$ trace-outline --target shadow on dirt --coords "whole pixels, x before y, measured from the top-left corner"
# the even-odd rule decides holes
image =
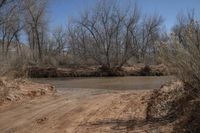
[[[167,124],[172,121],[156,120],[143,120],[135,118],[133,119],[129,119],[125,120],[119,119],[107,119],[94,122],[90,123],[86,123],[81,126],[83,126],[99,128],[104,127],[111,127],[109,128],[113,131],[117,131],[121,132],[126,131],[132,131],[141,130],[145,131],[156,130],[158,131],[160,126],[163,126]]]

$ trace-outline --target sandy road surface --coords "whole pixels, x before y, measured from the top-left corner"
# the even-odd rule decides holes
[[[99,89],[68,89],[58,95],[54,96],[45,96],[36,98],[29,101],[24,102],[14,103],[8,106],[4,106],[0,107],[0,133],[10,133],[14,132],[21,133],[92,133],[111,132],[116,133],[131,132],[136,133],[153,131],[157,131],[156,127],[162,127],[161,123],[156,123],[150,124],[145,122],[146,106],[146,102],[149,97],[150,92],[148,90],[138,91],[131,90],[121,91],[110,90],[110,91]]]
[[[97,132],[120,132],[124,131],[131,130],[131,121],[133,117],[137,116],[137,118],[142,120],[145,116],[145,108],[139,107],[140,103],[144,97],[145,93],[140,92],[122,93],[121,92],[115,93],[108,93],[104,94],[100,93],[99,94],[86,90],[79,93],[75,92],[66,92],[62,96],[38,98],[33,100],[21,103],[14,104],[0,109],[0,131],[5,133],[20,132],[20,133],[25,132],[49,132],[56,133],[65,132],[69,133],[74,132],[80,133]]]

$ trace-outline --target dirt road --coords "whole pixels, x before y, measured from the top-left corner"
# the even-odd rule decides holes
[[[154,131],[153,126],[149,126],[144,122],[145,117],[146,103],[147,95],[148,91],[127,92],[125,93],[120,92],[106,93],[99,93],[99,94],[85,90],[78,93],[72,92],[66,92],[60,96],[39,98],[23,103],[19,103],[8,106],[0,109],[0,131],[4,133],[10,133],[14,132],[25,133],[30,132],[34,133],[38,132],[43,133],[60,133],[64,132],[69,133],[84,133],[107,132],[146,132],[151,127]]]
[[[132,90],[122,91],[108,91],[100,89],[79,89],[71,89],[64,91],[59,92],[56,96],[45,96],[39,97],[23,102],[14,103],[8,106],[4,106],[0,107],[0,132],[5,133],[10,133],[14,132],[21,133],[91,133],[112,132],[116,133],[131,132],[136,133],[153,131],[160,131],[162,126],[160,123],[145,123],[147,101],[149,97],[149,90],[137,91]]]

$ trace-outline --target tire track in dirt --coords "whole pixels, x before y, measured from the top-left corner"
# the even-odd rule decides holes
[[[105,113],[108,109],[108,108],[111,104],[115,98],[116,97],[108,96],[109,97],[111,98],[109,100],[108,98],[103,100],[107,101],[105,102],[101,101],[102,104],[99,104],[96,109],[89,111],[91,112],[87,114],[87,115],[80,123],[74,131],[76,133],[80,132],[81,130],[83,133],[83,129],[82,127],[88,123],[89,123],[90,119],[94,119],[93,118],[98,116],[99,113],[104,114],[105,114]]]
[[[49,112],[46,110],[52,111],[49,109],[53,108],[57,108],[59,106],[62,106],[66,103],[60,103],[58,106],[57,103],[55,102],[59,102],[64,98],[57,100],[49,103],[45,105],[40,106],[35,108],[33,108],[26,110],[25,107],[27,106],[20,107],[22,108],[18,108],[14,110],[13,109],[13,114],[16,112],[21,112],[21,114],[18,113],[14,115],[10,115],[10,116],[8,115],[12,113],[9,113],[3,114],[8,117],[5,117],[0,115],[1,119],[5,120],[4,121],[4,125],[3,123],[0,123],[0,130],[5,130],[6,128],[10,128],[10,129],[18,127],[18,128],[23,127],[28,128],[28,125],[40,116],[46,115],[44,114]],[[15,121],[21,121],[16,123]],[[27,112],[22,112],[25,110]],[[9,125],[7,124],[8,122],[9,124]]]
[[[131,126],[132,119],[137,116],[140,117],[143,115],[143,117],[139,119],[141,119],[145,117],[145,109],[141,110],[140,114],[134,116],[134,108],[136,111],[138,107],[136,108],[132,105],[134,104],[138,104],[137,101],[138,103],[141,99],[143,97],[139,95],[141,94],[134,93],[130,93],[132,94],[122,94],[118,95],[108,103],[107,104],[107,105],[103,107],[99,107],[99,108],[96,113],[89,117],[88,116],[86,117],[85,122],[87,124],[83,124],[74,132],[86,132],[84,133],[91,132],[127,132],[131,129],[128,129],[128,126]]]
[[[96,96],[95,96],[91,98],[87,99],[88,100],[84,102],[79,104],[78,108],[82,108],[82,110],[78,112],[74,111],[71,112],[71,114],[67,114],[62,118],[65,120],[61,120],[62,122],[59,127],[61,129],[66,129],[68,127],[67,131],[70,132],[76,132],[73,130],[75,130],[79,127],[80,123],[81,123],[92,116],[92,115],[96,113],[96,112],[99,108],[99,106],[103,106],[100,104],[105,104],[106,102],[107,99],[108,101],[108,97],[107,95],[99,98]],[[74,121],[69,121],[72,123],[66,126],[67,123],[66,122],[70,120],[68,119],[72,119]],[[78,118],[76,119],[74,120],[74,118]]]
[[[98,126],[94,127],[96,121],[97,122],[103,120],[108,119],[109,122],[109,119],[112,119],[112,117],[117,118],[122,110],[117,109],[119,108],[114,108],[113,110],[113,106],[117,103],[118,100],[119,102],[119,96],[117,95],[112,97],[114,98],[111,100],[109,100],[109,104],[107,101],[106,105],[100,106],[96,111],[85,118],[82,123],[75,131],[76,132],[93,132],[97,131]],[[122,106],[126,106],[122,104],[121,106],[123,108]],[[85,125],[85,131],[83,130],[84,128]],[[91,126],[89,129],[88,126]],[[92,129],[96,128],[95,129],[95,130]],[[100,130],[99,132],[101,132]],[[86,124],[83,124],[84,123]]]
[[[48,98],[43,101],[41,99],[39,100],[43,102],[41,105],[37,98],[36,103],[23,104],[22,106],[20,103],[19,103],[17,108],[9,109],[11,110],[6,110],[5,112],[0,114],[0,117],[2,121],[0,121],[0,130],[3,131],[8,128],[12,130],[12,129],[16,129],[17,126],[18,128],[23,127],[28,128],[28,125],[31,125],[29,124],[35,121],[35,119],[36,119],[41,116],[41,117],[47,114],[48,113],[53,112],[55,111],[51,109],[55,109],[60,107],[58,106],[62,107],[66,104],[65,100],[67,100],[67,98],[64,96],[57,98]],[[73,97],[73,95],[69,95],[69,97],[68,98]],[[15,122],[15,121],[21,121],[16,123]],[[8,122],[9,124],[9,125],[7,124]],[[30,109],[29,107],[30,105]],[[28,106],[28,110],[27,108]],[[27,118],[24,118],[25,117]],[[13,126],[10,126],[11,125]]]
[[[3,110],[1,110],[0,117],[0,131],[5,132],[17,132],[21,133],[26,132],[34,132],[62,133],[84,133],[107,132],[127,132],[127,125],[129,121],[133,116],[131,115],[143,115],[144,111],[136,114],[136,111],[139,106],[142,95],[142,92],[133,92],[135,91],[127,92],[113,92],[105,93],[99,92],[94,95],[94,92],[85,91],[85,92],[81,90],[80,92],[75,91],[66,93],[62,95],[55,98],[46,97],[42,98],[35,99],[29,103],[29,102],[21,104],[19,102],[18,106],[14,105]]]

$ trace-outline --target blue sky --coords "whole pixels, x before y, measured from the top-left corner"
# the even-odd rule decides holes
[[[166,28],[168,31],[173,25],[176,21],[176,17],[178,13],[185,12],[194,9],[198,18],[200,15],[200,0],[119,0],[122,7],[126,7],[124,6],[131,2],[133,4],[136,2],[141,9],[144,14],[152,14],[157,13],[164,17]],[[56,26],[61,25],[66,26],[67,22],[70,17],[78,17],[80,13],[86,9],[90,9],[98,0],[49,0],[49,10],[48,10],[50,18],[50,28],[52,29]]]

